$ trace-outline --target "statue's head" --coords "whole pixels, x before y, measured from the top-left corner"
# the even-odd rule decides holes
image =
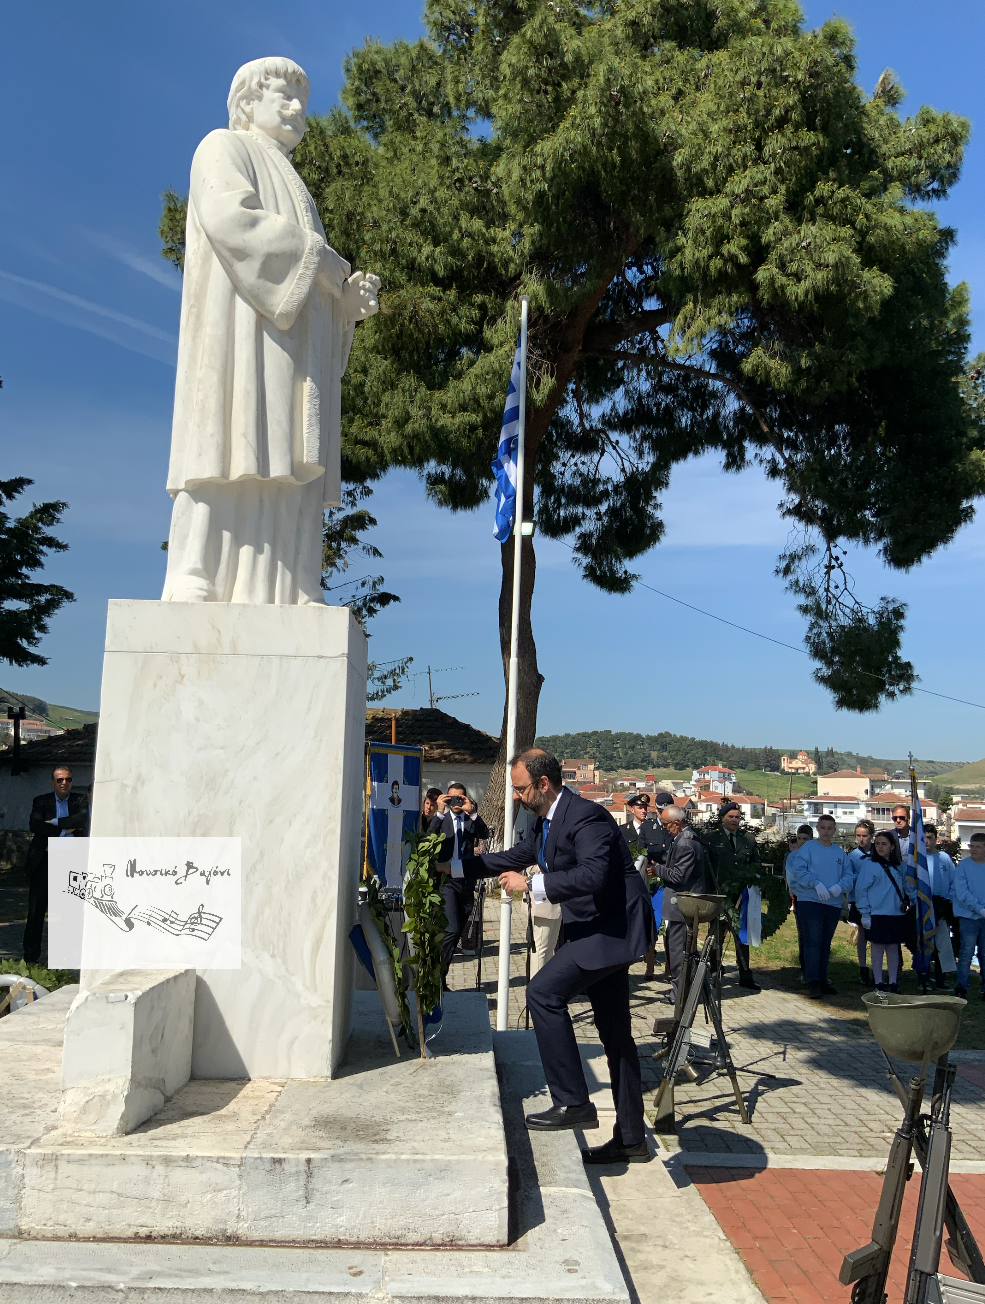
[[[310,85],[308,77],[296,62],[285,57],[269,57],[251,61],[240,68],[233,78],[227,102],[230,130],[255,131],[270,138],[287,150],[292,150],[300,141],[306,128],[305,114]]]

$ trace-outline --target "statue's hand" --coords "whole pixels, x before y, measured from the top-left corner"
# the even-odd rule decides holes
[[[381,286],[381,279],[374,274],[357,270],[350,275],[343,290],[342,299],[346,319],[357,322],[375,314],[379,308],[379,301],[378,297]]]
[[[351,269],[350,264],[339,255],[334,249],[326,245],[320,250],[320,260],[317,278],[322,287],[335,298],[342,298]]]

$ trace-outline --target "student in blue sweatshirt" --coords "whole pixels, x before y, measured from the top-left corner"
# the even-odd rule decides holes
[[[906,884],[906,872],[896,837],[891,832],[883,831],[875,834],[871,857],[860,865],[855,885],[856,904],[872,950],[872,966],[877,990],[898,992],[898,980],[901,963],[901,944],[906,940],[907,930],[906,913],[910,900]],[[888,981],[884,974],[884,957],[888,974]]]
[[[866,930],[862,923],[856,902],[854,886],[848,897],[850,905],[849,922],[856,926],[856,944],[859,967],[860,981],[863,986],[870,987],[874,985],[876,980],[870,972],[867,963],[867,950],[868,940]],[[860,871],[862,862],[870,858],[872,850],[872,840],[875,834],[875,826],[869,819],[863,819],[858,822],[855,829],[856,846],[848,854],[852,861],[856,880]]]
[[[804,968],[810,998],[816,999],[826,994],[838,994],[828,979],[830,947],[841,913],[842,904],[854,883],[853,864],[843,849],[832,842],[837,824],[831,815],[821,815],[817,821],[817,839],[809,841],[788,856],[785,868],[788,885],[797,902],[796,912],[797,924],[803,946]]]
[[[961,859],[955,867],[953,895],[954,913],[960,920],[960,948],[957,970],[955,995],[966,998],[970,974],[970,966],[977,947],[979,955],[980,982],[985,983],[985,895],[985,832],[972,834],[969,843],[969,856]],[[981,996],[985,1001],[985,984]]]

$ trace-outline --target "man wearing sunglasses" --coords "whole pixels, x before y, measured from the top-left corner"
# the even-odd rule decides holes
[[[586,1163],[647,1162],[640,1064],[631,1026],[628,967],[644,955],[655,937],[654,916],[645,884],[634,866],[627,843],[611,814],[600,805],[581,798],[563,786],[559,761],[542,749],[523,751],[510,762],[513,794],[537,819],[524,841],[500,853],[451,859],[438,867],[453,877],[469,880],[496,875],[504,892],[529,892],[535,902],[546,901],[561,905],[566,942],[527,985],[526,996],[552,1101],[551,1109],[526,1117],[531,1130],[597,1129],[597,1109],[591,1101],[567,1004],[582,993],[591,1001],[594,1021],[606,1053],[616,1116],[612,1140],[582,1153]]]
[[[910,826],[910,816],[908,806],[898,805],[893,808],[892,813],[893,828],[896,835],[903,863],[905,864],[912,853],[912,836]]]

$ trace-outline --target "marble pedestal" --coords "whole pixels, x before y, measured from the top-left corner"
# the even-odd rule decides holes
[[[260,606],[113,600],[109,605],[93,798],[92,836],[239,836],[242,840],[242,970],[198,972],[191,1073],[194,1078],[305,1078],[331,1076],[340,1061],[350,1027],[353,957],[347,935],[356,913],[364,762],[366,638],[347,609],[322,606]],[[83,974],[83,988],[108,975],[94,970]]]

